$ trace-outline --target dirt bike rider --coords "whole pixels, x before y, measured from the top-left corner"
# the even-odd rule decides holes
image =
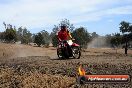
[[[64,41],[72,39],[71,33],[69,32],[65,25],[63,25],[62,27],[61,25],[61,29],[58,33],[58,40],[60,41]]]
[[[58,33],[58,38],[59,42],[60,42],[64,41],[62,42],[67,43],[67,40],[71,40],[72,38],[71,34],[68,30],[64,24],[62,27],[61,25],[61,29]],[[68,45],[68,51],[71,51],[71,49]]]

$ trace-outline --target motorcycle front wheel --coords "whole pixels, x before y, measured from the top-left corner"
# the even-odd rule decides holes
[[[57,55],[59,59],[62,59],[63,58],[62,54],[61,49],[57,49]]]
[[[80,59],[81,53],[80,48],[78,47],[72,47],[72,50],[73,58],[78,59]]]

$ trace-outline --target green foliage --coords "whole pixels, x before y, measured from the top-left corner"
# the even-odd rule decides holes
[[[40,47],[41,44],[45,44],[45,41],[43,41],[43,35],[40,33],[39,33],[35,35],[35,38],[34,43],[35,43]]]
[[[129,32],[131,32],[132,34],[132,25],[130,25],[129,28]]]
[[[127,54],[127,49],[128,51],[127,47],[128,49],[128,44],[132,39],[132,35],[131,37],[132,33],[132,24],[131,26],[129,22],[122,21],[120,24],[120,30],[123,34],[123,38],[125,41],[125,54]]]
[[[132,33],[132,25],[130,25],[131,23],[123,21],[120,23],[120,27],[119,27],[121,32],[122,32],[125,38],[123,38],[127,41],[125,42],[128,42],[132,40],[132,35],[131,37]]]
[[[110,42],[111,42],[112,46],[114,46],[119,47],[117,46],[121,45],[122,41],[122,36],[118,33],[117,33],[113,35]]]
[[[110,47],[112,46],[111,41],[111,40],[113,36],[110,34],[106,34],[108,35],[105,35],[107,46]]]
[[[15,43],[17,40],[17,38],[15,26],[13,28],[11,24],[7,24],[4,22],[3,22],[5,29],[5,31],[0,33],[0,39],[4,42],[9,42],[7,43],[11,42]]]
[[[23,31],[22,27],[19,27],[17,32],[17,36],[18,42],[19,40],[20,42],[23,35]]]
[[[129,40],[132,41],[132,31],[128,36]]]
[[[49,45],[50,41],[50,36],[48,32],[44,30],[42,30],[41,33],[43,37],[43,38],[42,42],[43,40],[42,44],[45,45],[43,44]]]
[[[56,34],[59,30],[59,26],[55,25],[54,24],[54,28],[52,30],[52,34]]]
[[[81,45],[83,48],[87,48],[87,45],[90,40],[90,36],[86,29],[84,27],[80,27],[80,28],[75,29],[72,34],[73,38],[75,38],[75,42]]]
[[[0,40],[3,41],[5,40],[5,32],[0,32]]]
[[[15,42],[16,38],[16,31],[12,29],[6,29],[5,36],[5,40],[9,42],[10,42],[14,40]]]
[[[31,31],[29,31],[25,28],[20,27],[19,29],[18,27],[17,36],[19,42],[20,40],[22,44],[27,44],[31,42],[32,42],[32,34],[29,32]]]
[[[4,31],[2,35],[5,41],[8,42],[16,42],[17,40],[16,30],[15,27],[13,29],[12,25],[8,24],[4,24],[4,25],[6,29],[5,33]]]
[[[58,42],[57,35],[53,35],[52,40],[53,47],[57,47]]]
[[[91,34],[92,36],[91,35],[92,39],[95,38],[97,38],[99,35],[95,32],[94,32]]]
[[[58,43],[57,33],[59,30],[58,26],[55,25],[53,29],[52,30],[51,34],[50,35],[51,41],[53,45],[53,47],[56,47]]]
[[[62,21],[61,19],[59,26],[61,26],[65,25],[68,29],[71,33],[75,27],[74,28],[73,23],[72,25],[68,19],[63,19]]]
[[[130,32],[130,23],[128,22],[123,21],[120,23],[120,27],[118,28],[120,28],[120,32],[125,33],[126,32]]]
[[[51,35],[50,33],[51,42],[53,45],[53,47],[56,47],[58,43],[57,34],[58,30],[59,32],[59,27],[55,25],[54,24],[54,28],[52,30]]]

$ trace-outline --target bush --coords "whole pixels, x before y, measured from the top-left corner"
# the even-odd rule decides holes
[[[41,33],[37,33],[39,34],[35,35],[35,38],[34,43],[35,43],[40,47],[41,44],[44,44],[43,37]]]
[[[49,48],[49,44],[48,43],[44,45],[45,48]]]
[[[75,37],[75,42],[79,44],[82,48],[87,48],[87,45],[90,40],[90,36],[86,29],[84,27],[80,27],[80,28],[75,29],[72,34],[73,36],[74,39]]]
[[[5,42],[8,42],[14,41],[14,43],[17,39],[16,31],[13,29],[6,29],[5,34],[4,38],[5,37],[4,39],[7,41]]]
[[[52,37],[52,41],[53,47],[57,47],[58,42],[57,35],[55,35]]]

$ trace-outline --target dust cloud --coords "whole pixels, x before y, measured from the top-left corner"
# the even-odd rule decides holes
[[[102,37],[100,36],[95,38],[89,43],[88,44],[88,48],[104,48],[109,46],[109,44],[107,42],[105,37]]]

